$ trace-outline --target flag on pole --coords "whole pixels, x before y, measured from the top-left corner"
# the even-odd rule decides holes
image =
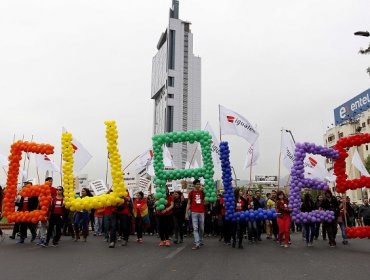
[[[72,144],[74,155],[74,172],[77,172],[84,168],[90,160],[91,160],[92,156],[86,149],[77,139],[73,138],[72,139]],[[63,133],[67,132],[67,129],[64,127],[62,127],[62,131]]]
[[[295,151],[295,144],[293,140],[291,135],[284,129],[282,129],[281,140],[281,154],[284,166],[290,171],[293,165],[295,159],[294,155]]]
[[[353,155],[352,159],[352,163],[360,172],[362,176],[370,177],[370,175],[363,163],[357,150],[358,149],[356,149]]]
[[[165,167],[174,167],[173,158],[167,146],[165,144],[163,147],[163,160]]]
[[[91,160],[92,156],[81,143],[74,138],[72,140],[72,145],[74,152],[74,171],[77,172],[84,168],[90,160]]]
[[[0,165],[3,167],[8,167],[9,163],[8,158],[5,156],[1,154],[0,155]]]
[[[220,105],[220,127],[222,135],[237,135],[247,140],[250,144],[254,144],[257,139],[259,135],[255,128],[250,124],[248,120],[239,114]]]
[[[257,161],[260,155],[259,152],[259,148],[258,139],[254,144],[249,146],[244,166],[244,169],[246,169],[251,166],[253,166],[257,164]]]
[[[209,132],[212,137],[211,147],[211,151],[213,162],[218,165],[220,164],[220,156],[219,141],[214,132],[208,121],[204,129],[204,130]]]
[[[199,165],[197,161],[195,159],[194,162],[190,165],[190,169],[194,169],[199,168]]]
[[[311,155],[307,155],[304,161],[304,163],[305,177],[310,178],[316,178],[322,180],[324,180],[331,177],[324,165]]]
[[[185,169],[190,169],[190,162],[188,161],[186,161],[185,165]]]
[[[152,159],[154,155],[153,150],[151,149],[149,149],[147,150],[139,156],[138,160],[138,164],[140,167],[144,167],[151,163]]]
[[[55,163],[55,162],[50,159],[47,155],[41,154],[34,154],[36,162],[36,165],[39,169],[47,171],[59,172],[60,174],[60,170],[59,168]]]

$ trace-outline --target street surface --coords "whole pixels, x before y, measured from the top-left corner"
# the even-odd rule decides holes
[[[70,237],[63,237],[58,247],[41,248],[27,239],[25,244],[18,244],[7,237],[0,245],[0,279],[10,279],[14,280],[23,279],[50,279],[54,280],[63,279],[71,280],[76,279],[90,280],[147,279],[175,280],[180,279],[272,279],[276,280],[299,279],[330,279],[334,280],[363,279],[370,279],[370,240],[364,239],[350,240],[350,244],[345,246],[338,242],[337,248],[329,248],[327,242],[322,240],[315,241],[314,247],[306,248],[300,234],[296,233],[292,235],[292,244],[290,248],[283,248],[269,240],[251,244],[244,241],[244,249],[233,249],[219,241],[216,237],[205,238],[205,246],[196,251],[191,250],[192,244],[192,238],[185,238],[185,243],[165,248],[158,247],[159,238],[150,236],[144,236],[144,244],[135,243],[136,237],[132,235],[128,247],[117,246],[112,249],[108,248],[108,243],[104,242],[102,237],[89,236],[87,242],[73,242]]]

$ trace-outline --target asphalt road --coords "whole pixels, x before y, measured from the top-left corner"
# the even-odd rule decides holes
[[[39,280],[46,279],[84,279],[88,280],[149,279],[173,280],[184,279],[271,279],[276,280],[285,279],[339,279],[370,279],[370,240],[366,239],[351,240],[348,246],[340,244],[335,248],[329,248],[326,241],[319,240],[314,243],[314,247],[305,247],[300,234],[293,234],[291,248],[280,247],[271,240],[264,240],[258,243],[250,244],[244,241],[244,250],[234,249],[219,242],[217,238],[206,238],[204,247],[196,251],[191,250],[192,244],[192,238],[186,238],[185,243],[167,248],[158,247],[159,238],[144,236],[144,244],[137,244],[133,235],[127,247],[117,246],[113,249],[108,248],[108,244],[99,237],[88,236],[88,242],[74,242],[68,237],[63,237],[58,247],[42,248],[28,241],[24,244],[18,244],[8,238],[0,244],[0,279],[35,279]]]

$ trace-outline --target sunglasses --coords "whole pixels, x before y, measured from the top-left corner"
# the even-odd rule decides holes
[[[64,189],[59,188],[56,190],[61,191]]]

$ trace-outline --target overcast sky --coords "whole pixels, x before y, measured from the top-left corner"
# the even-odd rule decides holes
[[[94,157],[81,173],[88,173],[91,179],[105,178],[106,163],[105,120],[116,119],[119,130],[119,147],[124,166],[151,145],[153,118],[153,102],[150,98],[152,57],[156,54],[157,41],[166,27],[171,0],[103,0],[42,1],[1,0],[0,5],[0,88],[1,104],[0,153],[7,155],[15,133],[16,139],[30,140],[32,134],[36,142],[52,144],[56,146],[54,159],[59,163],[61,130],[64,125],[87,148]],[[227,1],[215,0],[180,0],[180,18],[191,22],[194,36],[194,53],[202,58],[202,127],[209,121],[218,132],[218,103],[237,112],[256,125],[260,135],[260,160],[253,170],[253,175],[277,175],[280,144],[280,129],[284,127],[292,131],[297,142],[307,141],[322,145],[324,132],[327,126],[334,122],[333,109],[370,87],[370,79],[365,70],[370,66],[370,57],[357,54],[360,48],[367,48],[370,38],[353,36],[354,31],[370,29],[369,0],[348,1],[342,0],[260,1],[238,0]],[[232,163],[239,178],[249,178],[249,171],[242,170],[247,144],[245,140],[231,136],[224,136],[230,143]],[[0,172],[0,182],[5,182],[5,174]],[[31,177],[35,170],[30,170]]]

